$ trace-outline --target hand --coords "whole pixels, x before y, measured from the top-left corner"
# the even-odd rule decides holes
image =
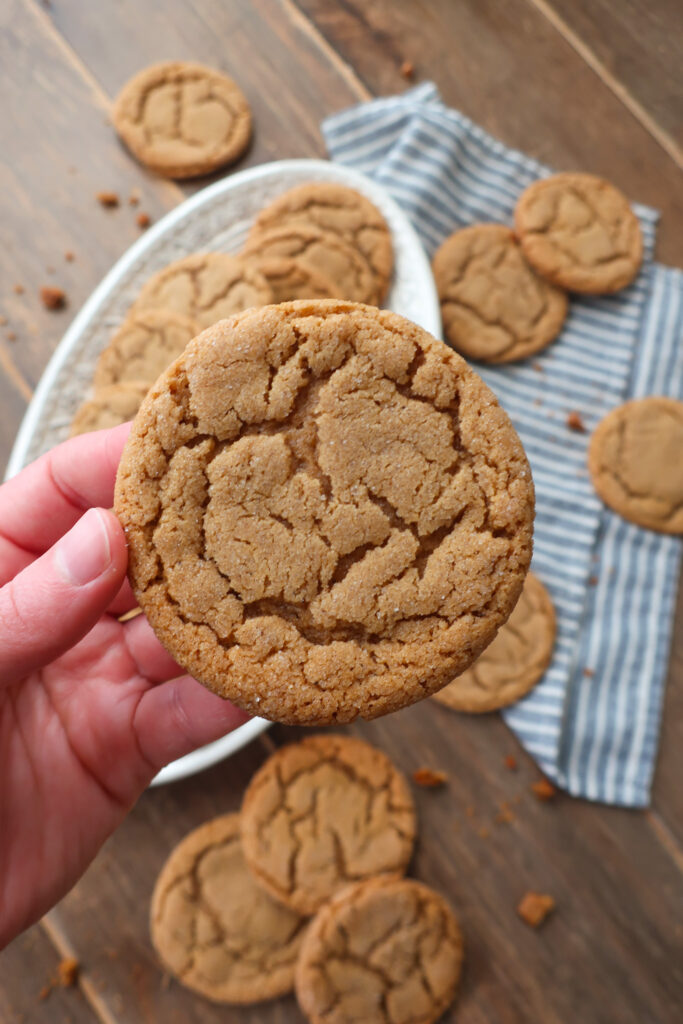
[[[122,625],[116,617],[136,605],[126,578],[127,552],[124,530],[111,510],[116,470],[129,426],[76,437],[50,452],[0,488],[0,947],[39,917],[72,886],[160,768],[169,761],[215,739],[245,720],[245,715],[186,676],[160,644],[142,614]]]

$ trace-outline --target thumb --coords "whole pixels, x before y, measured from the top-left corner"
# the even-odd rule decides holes
[[[127,563],[126,542],[122,527],[113,513],[102,509],[90,509],[49,551],[29,565],[0,590],[0,684],[10,684],[33,670],[49,663],[84,637],[101,617],[122,583]]]

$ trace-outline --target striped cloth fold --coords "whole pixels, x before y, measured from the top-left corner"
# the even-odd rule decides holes
[[[569,315],[558,340],[532,360],[506,366],[476,365],[476,369],[494,390],[522,438],[533,471],[537,499],[533,567],[551,593],[558,615],[558,634],[553,660],[541,683],[526,698],[504,711],[505,720],[550,778],[574,795],[634,807],[649,803],[682,545],[680,539],[639,529],[605,508],[592,488],[586,466],[586,450],[591,431],[608,411],[628,398],[654,394],[683,397],[683,273],[652,263],[658,213],[635,204],[644,237],[644,263],[637,280],[627,289],[613,296],[572,298]],[[443,105],[434,83],[424,83],[400,96],[372,101],[328,118],[321,126],[331,158],[362,171],[384,186],[409,214],[429,254],[454,230],[480,220],[512,224],[514,205],[523,188],[551,170],[527,156],[501,144],[460,113]],[[578,410],[588,430],[585,434],[569,431],[565,417]]]

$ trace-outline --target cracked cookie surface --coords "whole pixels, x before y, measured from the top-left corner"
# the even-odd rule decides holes
[[[119,135],[138,160],[160,174],[173,178],[186,178],[209,173],[236,160],[245,150],[251,137],[251,112],[245,96],[235,82],[225,74],[196,63],[171,61],[150,66],[137,74],[125,84],[114,103],[112,121]]]
[[[78,409],[72,421],[70,435],[73,436],[87,432],[115,427],[132,419],[136,414],[150,386],[142,381],[126,381],[109,385],[95,390],[91,399],[85,401]]]
[[[613,410],[599,423],[591,438],[588,457],[589,470],[595,489],[602,500],[624,518],[646,528],[670,534],[683,534],[683,402],[664,397],[650,397],[627,402]]]
[[[195,322],[179,313],[162,309],[142,309],[131,314],[114,335],[99,357],[94,374],[94,386],[100,388],[126,381],[137,381],[146,383],[149,388],[170,363],[179,356],[189,341],[199,333],[200,329]]]
[[[129,315],[134,317],[140,310],[164,308],[190,318],[203,329],[233,314],[254,306],[260,306],[272,301],[272,293],[262,273],[239,258],[224,253],[209,252],[194,254],[174,262],[161,269],[146,282]]]
[[[276,902],[254,882],[244,860],[240,838],[239,814],[230,814],[209,821],[192,832],[174,849],[159,875],[152,898],[150,921],[152,942],[164,965],[184,985],[217,1002],[241,1004],[260,1002],[289,992],[293,986],[294,968],[307,923],[300,915]]]
[[[536,181],[522,193],[515,210],[515,229],[526,258],[538,272],[554,284],[572,291],[589,294],[611,293],[625,287],[636,277],[642,261],[643,247],[639,221],[625,196],[609,182],[590,174],[564,173]]]
[[[444,330],[449,341],[457,351],[469,358],[497,363],[522,359],[545,348],[557,335],[565,319],[568,305],[566,293],[539,277],[527,262],[512,231],[501,224],[478,224],[455,232],[438,249],[433,260],[433,270],[440,299]]]
[[[465,669],[490,640],[515,605],[532,555],[533,483],[521,442],[490,390],[456,353],[410,322],[389,312],[337,301],[299,302],[251,310],[216,325],[194,340],[154,386],[137,417],[119,467],[114,503],[129,542],[129,576],[138,600],[163,644],[194,678],[250,712],[287,723],[324,724],[376,717],[428,696]]]
[[[407,879],[394,880],[380,877],[351,886],[341,892],[316,915],[305,937],[296,970],[296,991],[298,1002],[311,1024],[434,1024],[452,1003],[462,968],[463,940],[457,921],[447,902],[437,893],[423,884]]]
[[[293,222],[286,225],[252,232],[243,249],[243,258],[259,269],[269,282],[276,269],[284,259],[307,269],[331,284],[334,289],[332,297],[378,305],[381,295],[381,289],[369,263],[360,251],[343,237],[303,222]],[[280,289],[280,302],[296,296],[282,294]],[[317,295],[305,295],[304,298],[315,298]]]
[[[466,671],[434,695],[433,699],[455,710],[469,712],[488,712],[505,706],[518,700],[533,688],[543,676],[551,660],[556,631],[556,616],[550,596],[538,577],[528,572],[521,595],[510,617],[500,629],[492,642]]]
[[[383,216],[370,200],[352,188],[332,182],[311,182],[294,187],[277,198],[261,211],[254,224],[251,234],[255,235],[270,228],[296,222],[302,222],[339,236],[351,243],[362,253],[373,270],[377,283],[377,303],[381,303],[386,296],[393,271],[393,249],[390,231]]]
[[[415,811],[408,783],[384,753],[357,739],[336,735],[311,737],[280,749],[267,760],[251,781],[244,798],[241,820],[244,855],[257,880],[277,899],[301,913],[312,914],[337,891],[349,883],[381,873],[403,875],[411,857],[416,832]]]

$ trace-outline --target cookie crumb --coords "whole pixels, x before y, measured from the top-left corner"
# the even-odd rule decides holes
[[[540,373],[544,373],[544,369],[541,363],[537,362],[533,362],[532,367],[536,372]]]
[[[535,398],[533,403],[536,408],[541,407],[542,403],[542,402],[539,398]]]
[[[544,802],[552,800],[555,796],[557,791],[554,785],[547,779],[541,779],[531,784],[531,790],[539,801]]]
[[[445,784],[448,777],[445,772],[424,767],[417,770],[413,773],[413,779],[416,784],[425,788],[437,788]]]
[[[535,928],[539,927],[550,913],[554,910],[556,905],[554,900],[550,895],[528,891],[523,897],[517,907],[517,913],[522,920],[531,927]]]
[[[140,201],[140,193],[138,189],[132,189],[128,198],[129,205],[133,206],[137,206]]]
[[[139,228],[143,229],[143,230],[150,226],[151,220],[150,216],[145,212],[139,212],[136,218],[136,222]]]
[[[69,262],[73,262],[75,258],[75,254],[71,250],[67,250],[66,252],[65,250],[64,257],[65,261]]]
[[[61,310],[66,304],[66,293],[60,288],[52,286],[44,286],[40,288],[40,298],[46,309],[53,310]]]
[[[594,575],[591,575],[588,580],[588,585],[593,586],[597,585],[598,581],[598,577]]]
[[[39,1000],[43,1001],[47,999],[51,992],[53,987],[53,983],[50,983],[43,986],[40,990],[38,996]]]
[[[413,62],[409,60],[404,60],[400,68],[400,75],[407,80],[411,81],[414,77],[415,69]]]
[[[25,289],[23,285],[19,283],[15,283],[13,287],[15,294],[20,295],[24,293]]]
[[[516,759],[513,755],[507,755],[504,759],[504,764],[506,768],[510,771],[516,771],[518,767],[518,763]]]
[[[566,423],[567,427],[571,430],[582,433],[586,433],[586,428],[580,414],[576,411],[572,411],[567,414]]]
[[[58,966],[58,975],[60,985],[65,988],[75,986],[80,970],[80,963],[75,957],[67,957],[62,959]]]
[[[112,208],[118,207],[119,203],[119,194],[113,191],[101,191],[96,193],[96,199],[103,207]]]
[[[11,342],[16,340],[17,336],[15,332],[11,330],[6,333],[6,339]]]
[[[497,823],[510,823],[515,820],[515,816],[508,802],[504,800],[500,805],[500,809],[495,818]]]
[[[594,677],[595,673],[592,669],[588,667],[584,667],[583,671],[583,675],[587,678],[591,678]]]

